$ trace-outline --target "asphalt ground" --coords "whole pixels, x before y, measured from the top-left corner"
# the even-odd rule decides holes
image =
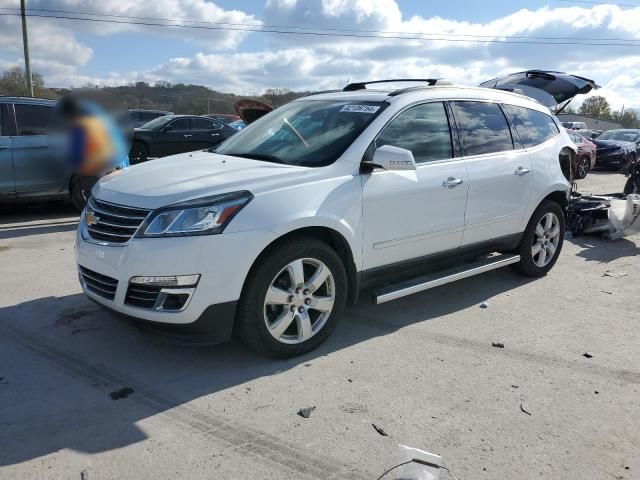
[[[566,238],[561,258],[547,277],[534,280],[522,278],[505,268],[379,306],[370,304],[366,295],[346,313],[331,338],[320,349],[300,358],[280,362],[259,357],[237,342],[205,348],[180,347],[141,332],[84,298],[78,283],[73,248],[77,215],[69,205],[38,205],[0,208],[0,479],[149,479],[172,478],[207,479],[373,479],[399,460],[398,443],[441,454],[445,465],[460,479],[640,479],[640,335],[639,331],[640,235],[611,242],[595,237]],[[620,192],[625,179],[620,175],[595,172],[579,183],[581,190],[596,193]],[[307,420],[295,414],[301,407],[316,407]],[[371,424],[381,427],[389,436],[381,436]]]

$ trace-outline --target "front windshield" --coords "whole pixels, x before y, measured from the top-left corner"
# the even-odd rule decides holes
[[[294,165],[316,167],[329,165],[337,159],[383,109],[387,104],[383,102],[332,100],[303,100],[289,103],[264,116],[236,134],[216,149],[216,153]]]
[[[598,137],[599,139],[608,140],[613,140],[633,142],[640,140],[640,132],[620,131],[609,131],[605,132]]]
[[[148,130],[153,130],[159,128],[163,126],[171,120],[171,118],[166,116],[162,116],[154,119],[141,126],[140,128]]]

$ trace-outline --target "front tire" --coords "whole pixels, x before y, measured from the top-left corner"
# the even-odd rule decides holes
[[[69,195],[71,202],[76,209],[81,212],[85,206],[91,191],[91,189],[97,180],[95,177],[74,177],[71,182],[69,190]]]
[[[258,353],[277,358],[289,358],[306,353],[316,348],[329,337],[344,309],[347,297],[347,277],[342,260],[333,249],[323,242],[312,238],[302,237],[276,246],[259,259],[248,275],[240,300],[236,320],[236,333],[243,342]]]
[[[565,230],[564,213],[559,204],[545,199],[533,214],[526,228],[517,251],[521,258],[520,262],[513,265],[514,270],[523,275],[533,277],[545,276],[555,264],[562,248]]]

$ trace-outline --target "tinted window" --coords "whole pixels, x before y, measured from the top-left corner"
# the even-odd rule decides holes
[[[210,120],[204,119],[193,119],[193,130],[204,130],[208,131],[215,130],[222,128],[222,125],[216,122]]]
[[[524,146],[527,147],[532,147],[541,143],[557,135],[560,131],[551,116],[535,110],[511,105],[504,105]],[[574,134],[577,138],[573,139],[575,143],[582,143],[581,138]]]
[[[178,119],[172,122],[171,122],[169,126],[174,130],[190,130],[191,128],[191,119],[187,118],[182,118],[184,119]]]
[[[3,134],[3,106],[4,105],[0,104],[0,136],[4,135]]]
[[[466,101],[455,102],[456,118],[459,130],[460,130],[467,155],[477,155],[512,150],[513,144],[509,126],[498,104]]]
[[[17,135],[21,136],[32,135],[47,135],[47,127],[52,108],[47,106],[35,105],[15,104],[15,111],[17,126]]]
[[[376,146],[391,145],[412,151],[415,161],[418,163],[451,158],[453,156],[451,139],[447,115],[443,104],[439,102],[415,106],[401,113],[386,127],[376,142]]]

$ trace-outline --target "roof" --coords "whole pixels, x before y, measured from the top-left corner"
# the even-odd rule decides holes
[[[29,97],[11,96],[0,96],[0,103],[9,103],[32,104],[47,104],[53,106],[58,102],[55,100],[40,98]]]
[[[299,98],[295,101],[330,100],[369,101],[385,101],[391,103],[408,99],[451,99],[488,100],[516,104],[548,113],[549,109],[534,99],[522,94],[484,87],[473,87],[441,85],[428,86],[404,89],[362,89],[354,91],[332,91]]]

